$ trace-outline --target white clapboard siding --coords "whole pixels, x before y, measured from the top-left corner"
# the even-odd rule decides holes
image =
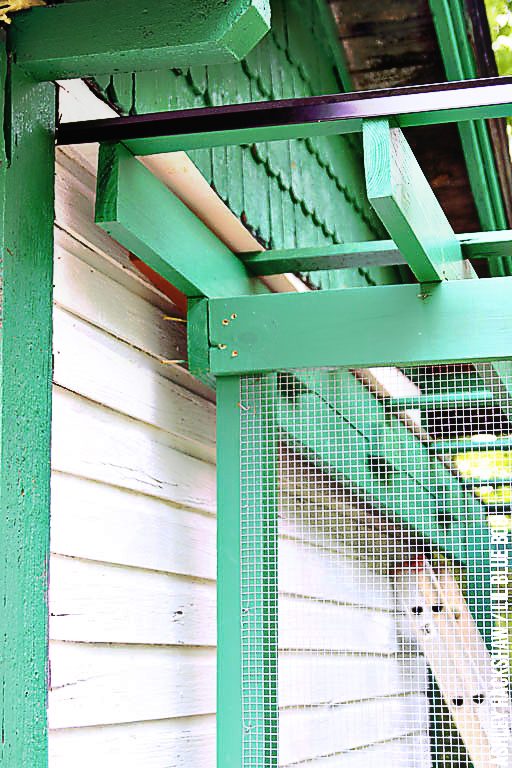
[[[54,406],[52,448],[53,465],[56,470],[85,477],[161,498],[184,506],[211,511],[215,508],[215,466],[183,454],[173,444],[172,436],[164,431],[127,417],[60,388],[54,386]]]
[[[369,747],[342,752],[326,757],[293,763],[293,768],[432,768],[428,736],[424,732]]]
[[[52,642],[53,658],[51,669],[51,690],[49,700],[49,722],[51,728],[59,728],[130,722],[215,713],[215,649],[141,647],[96,645],[84,643],[64,643]]]
[[[60,729],[52,731],[49,746],[49,765],[54,768],[116,768],[216,768],[215,753],[215,717],[211,716],[182,717],[174,719],[149,721],[91,728]]]
[[[56,304],[119,339],[159,359],[174,359],[185,354],[185,334],[181,324],[164,320],[165,312],[97,268],[83,261],[84,246],[69,237],[64,245],[59,244],[60,236],[56,242],[54,280],[54,299]]]
[[[50,595],[50,635],[51,639],[93,642],[169,645],[215,646],[216,639],[215,602],[215,585],[211,582],[193,580],[185,577],[62,557],[53,555],[51,564],[53,585]]]
[[[98,561],[214,580],[216,573],[215,532],[217,523],[212,515],[179,508],[167,502],[149,496],[54,471],[52,479],[52,503],[51,548],[54,553]]]
[[[400,663],[393,657],[341,655],[330,653],[320,656],[304,653],[287,653],[280,654],[279,663],[279,703],[281,707],[333,704],[407,693],[419,693],[427,691],[428,683],[427,668],[423,659],[414,658]]]
[[[407,735],[422,728],[427,729],[429,715],[427,697],[411,695],[385,699],[344,704],[334,707],[325,707],[286,709],[281,712],[280,721],[279,761],[282,766],[365,746],[382,741]]]
[[[155,372],[155,362],[145,354],[57,307],[54,316],[54,330],[56,338],[54,346],[54,380],[56,384],[139,420],[168,431],[174,436],[175,442],[185,452],[211,462],[215,461],[215,407]]]
[[[323,603],[309,599],[291,598],[283,595],[279,602],[279,644],[282,649],[326,650],[389,654],[394,653],[398,650],[394,617],[391,613],[371,610],[327,602]]]
[[[390,579],[373,572],[363,566],[360,560],[348,555],[341,557],[339,552],[328,551],[320,547],[310,546],[302,541],[281,538],[279,545],[279,587],[281,592],[318,598],[324,600],[329,600],[373,607],[390,610],[395,610],[395,600],[393,587]]]

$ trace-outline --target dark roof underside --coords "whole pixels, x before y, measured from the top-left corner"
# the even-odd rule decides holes
[[[333,12],[355,90],[433,83],[447,80],[429,6],[427,0],[328,0]],[[463,155],[457,127],[451,124],[447,125],[408,129],[407,137],[423,170],[456,232],[479,231],[480,226]]]

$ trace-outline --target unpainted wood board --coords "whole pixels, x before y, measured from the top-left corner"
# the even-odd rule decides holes
[[[126,415],[157,427],[171,433],[177,444],[185,453],[210,462],[215,462],[215,409],[212,403],[196,396],[171,382],[155,371],[155,362],[143,353],[57,307],[54,313],[54,382],[62,387],[109,407]]]
[[[49,746],[50,764],[52,768],[90,768],[91,764],[99,768],[142,768],[211,768],[215,768],[215,715],[207,715],[172,719],[138,722],[108,726],[51,730],[49,736]]]
[[[53,553],[87,559],[191,576],[213,580],[216,575],[215,520],[212,515],[183,509],[155,498],[71,475],[54,472],[52,478],[52,502],[51,549]]]
[[[317,707],[313,711],[306,708],[291,709],[282,711],[280,717],[279,763],[284,765],[329,755],[346,750],[370,745],[379,742],[407,735],[413,732],[427,729],[429,720],[428,699],[425,695],[413,695],[343,704],[338,706]]]
[[[175,448],[171,437],[168,433],[124,416],[54,386],[52,465],[55,470],[111,484],[163,499],[190,508],[212,512],[215,508],[215,469],[213,465],[186,455]]]
[[[96,645],[81,643],[52,642],[50,651],[52,674],[49,701],[49,721],[51,729],[139,721],[213,713],[215,709],[215,649],[182,648],[176,649]]]

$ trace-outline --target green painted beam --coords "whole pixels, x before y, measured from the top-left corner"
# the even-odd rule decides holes
[[[267,291],[261,282],[249,274],[246,268],[220,240],[161,182],[119,143],[100,146],[96,206],[96,223],[116,240],[188,297],[243,295]]]
[[[50,440],[51,416],[53,223],[55,85],[31,82],[14,64],[7,70],[5,42],[2,38],[0,60],[0,93],[3,128],[0,138],[0,239],[1,243],[0,286],[0,625],[0,718],[1,725],[0,762],[3,768],[46,768],[48,759],[47,740],[48,636],[48,575],[50,519]]]
[[[420,283],[451,279],[461,279],[468,276],[462,256],[461,247],[444,213],[400,128],[390,126],[389,119],[364,120],[363,129],[364,163],[368,199]]]
[[[32,8],[29,12],[17,15],[12,24],[13,44],[19,66],[36,79],[49,80],[186,66],[228,63],[242,60],[270,29],[270,0],[191,0],[185,3],[180,0],[147,0],[143,3],[132,0],[83,0],[75,2]]]
[[[383,401],[386,408],[392,411],[401,411],[409,409],[436,410],[444,409],[461,408],[483,405],[487,405],[494,400],[494,393],[490,390],[472,390],[474,391],[456,392],[449,392],[437,393],[412,397],[389,398]]]
[[[298,368],[330,366],[363,367],[381,365],[409,365],[445,361],[489,361],[512,358],[512,277],[476,280],[446,281],[428,286],[403,285],[219,299],[209,300],[210,370],[216,375]],[[222,321],[236,314],[236,319],[226,325]]]
[[[239,257],[254,275],[267,275],[282,274],[286,272],[306,272],[331,269],[356,268],[374,266],[394,266],[408,263],[393,240],[377,240],[354,243],[349,243],[293,249],[272,250],[257,252],[238,253]],[[491,262],[504,256],[512,256],[512,230],[505,231],[468,233],[455,235],[462,249],[462,258],[467,259],[487,258]]]

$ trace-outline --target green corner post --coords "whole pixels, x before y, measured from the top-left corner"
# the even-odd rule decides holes
[[[2,35],[0,55],[1,84],[0,97],[3,116],[3,132],[0,138],[1,225],[0,425],[0,684],[2,692],[0,699],[0,763],[3,768],[44,768],[47,764],[48,612],[47,596],[48,580],[50,485],[51,378],[54,149],[55,85],[31,81],[14,65]]]
[[[217,378],[218,438],[218,684],[218,762],[225,768],[278,768],[278,681],[277,474],[277,436],[268,400],[272,376],[256,377],[248,382],[242,393],[240,376]]]

